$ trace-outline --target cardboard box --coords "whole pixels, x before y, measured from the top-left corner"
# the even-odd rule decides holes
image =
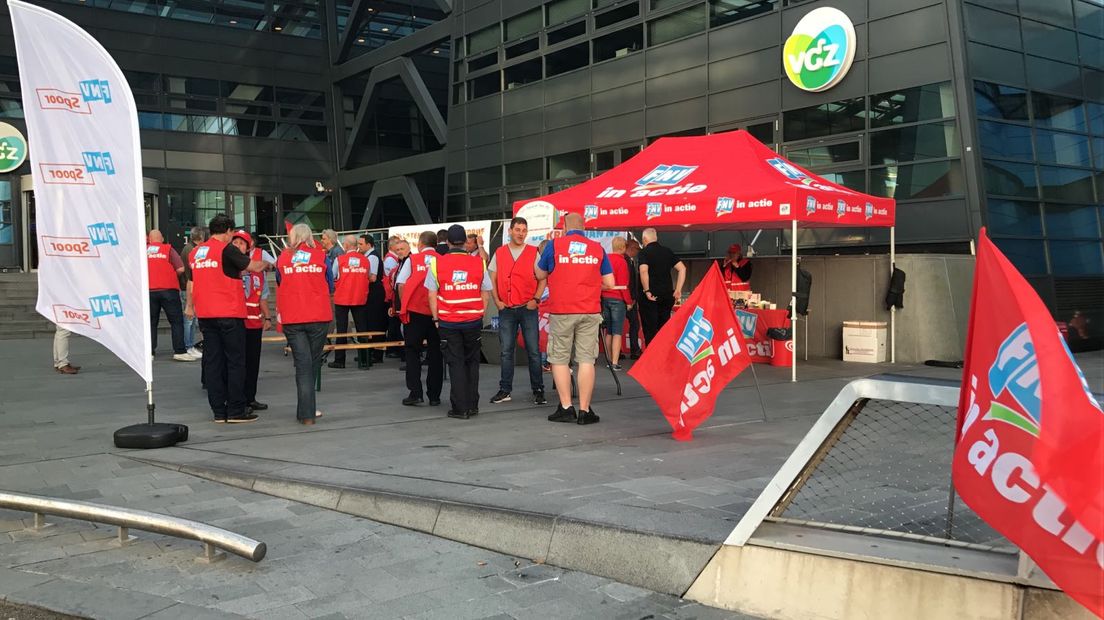
[[[877,363],[886,361],[887,328],[885,322],[851,321],[844,321],[843,326],[843,361],[854,362]]]

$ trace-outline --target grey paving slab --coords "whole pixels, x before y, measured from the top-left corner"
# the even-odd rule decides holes
[[[334,618],[433,618],[532,617],[559,601],[577,617],[606,617],[621,609],[658,618],[679,604],[678,599],[650,593],[642,598],[635,588],[604,579],[493,552],[313,506],[296,503],[135,462],[116,455],[104,454],[52,460],[47,468],[74,484],[51,490],[65,498],[65,488],[102,489],[102,495],[89,499],[106,503],[118,501],[126,490],[117,483],[123,478],[137,483],[128,506],[153,510],[163,498],[159,489],[187,487],[194,493],[173,495],[180,501],[172,506],[182,514],[206,513],[213,524],[264,540],[270,547],[269,557],[257,564],[232,556],[212,566],[195,562],[201,547],[192,541],[133,531],[139,541],[124,547],[114,546],[110,528],[79,520],[55,519],[45,534],[29,535],[24,528],[31,523],[26,514],[0,509],[5,531],[0,533],[0,599],[95,618],[215,619],[240,617],[269,619]],[[37,480],[23,474],[44,463],[0,466],[0,488],[35,493]],[[154,480],[170,483],[168,488],[144,484]]]

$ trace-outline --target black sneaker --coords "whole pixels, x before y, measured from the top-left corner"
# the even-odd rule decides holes
[[[611,370],[618,371],[622,371],[623,369],[622,365],[618,363],[615,363],[610,366]]]
[[[510,401],[512,400],[511,393],[501,390],[499,390],[490,400],[490,404],[497,404]]]
[[[440,398],[430,398],[428,402],[429,406],[438,406],[442,403],[441,402]]]
[[[450,410],[447,414],[448,417],[458,419],[470,419],[469,411],[462,411]]]
[[[547,419],[554,422],[561,422],[568,423],[576,421],[576,411],[572,405],[565,409],[562,405],[558,405],[556,410],[553,414],[549,415]]]
[[[589,410],[581,410],[576,421],[578,425],[585,425],[597,423],[599,422],[599,417],[593,411],[593,407]]]
[[[215,417],[213,421],[217,424],[224,424],[228,421],[226,417]]]
[[[398,368],[399,372],[404,372],[407,370],[407,366],[405,362],[402,362]]]
[[[262,411],[268,409],[268,405],[257,401],[253,401],[247,405],[255,411]]]
[[[335,361],[328,364],[327,365],[328,367],[334,369],[344,369],[345,367],[345,363],[343,362],[339,362]]]
[[[533,403],[536,405],[546,405],[548,402],[545,396],[543,388],[540,390],[535,390],[533,393]]]
[[[253,413],[246,413],[245,415],[233,417],[228,417],[226,420],[227,423],[232,424],[237,424],[250,423],[255,421],[260,418],[257,414]]]
[[[469,417],[473,417],[479,414],[479,409],[477,408],[473,408],[468,410],[467,411]]]
[[[424,402],[422,396],[415,396],[411,395],[401,401],[404,406],[414,406],[422,404]]]

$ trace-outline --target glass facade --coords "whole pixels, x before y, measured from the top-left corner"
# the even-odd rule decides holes
[[[319,39],[321,35],[321,18],[318,0],[224,0],[220,2],[210,2],[199,0],[59,0],[67,3],[134,14],[145,15],[243,30],[276,32],[284,35]]]

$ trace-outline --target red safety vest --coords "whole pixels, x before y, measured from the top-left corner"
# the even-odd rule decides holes
[[[536,247],[526,244],[516,262],[508,244],[498,248],[495,255],[496,271],[495,275],[499,298],[509,307],[521,306],[526,304],[535,297],[537,282],[533,267],[537,259]]]
[[[365,304],[368,298],[369,280],[369,258],[357,251],[351,251],[341,255],[337,259],[339,277],[336,282],[333,300],[335,304],[345,306],[359,306]]]
[[[438,284],[437,298],[438,318],[441,322],[460,323],[482,319],[485,309],[481,288],[484,276],[485,264],[480,256],[452,252],[437,259],[432,267]]]
[[[549,299],[547,304],[549,314],[600,314],[602,285],[601,265],[604,251],[600,244],[579,235],[567,235],[553,240],[553,253],[554,267],[548,278]]]
[[[199,318],[245,318],[246,314],[242,280],[238,277],[227,277],[223,270],[222,259],[223,251],[228,244],[212,238],[193,249],[189,260],[192,272],[194,305],[195,315]]]
[[[147,251],[149,290],[180,290],[178,275],[171,262],[171,246],[167,244],[160,244],[148,243]]]
[[[742,267],[748,263],[748,258],[743,258],[733,266],[731,263],[724,265],[723,274],[727,289],[731,291],[751,291],[750,283],[746,282],[740,278],[735,268]]]
[[[428,300],[428,291],[424,285],[429,265],[441,256],[432,248],[427,248],[417,254],[413,254],[408,258],[411,269],[410,275],[403,285],[401,301],[400,316],[401,322],[408,323],[410,319],[409,315],[410,311],[431,317],[431,311]]]
[[[390,303],[393,301],[395,284],[394,280],[398,271],[397,265],[391,272],[384,272],[382,281],[385,297],[385,302]],[[397,255],[389,251],[381,261],[381,270],[387,257],[391,257],[396,261],[396,265],[401,263]]]
[[[326,252],[319,246],[311,247],[301,243],[298,247],[285,249],[277,261],[277,268],[281,276],[278,288],[278,298],[279,320],[282,325],[324,322],[328,323],[334,318],[330,302],[327,280],[325,276],[326,264]]]

